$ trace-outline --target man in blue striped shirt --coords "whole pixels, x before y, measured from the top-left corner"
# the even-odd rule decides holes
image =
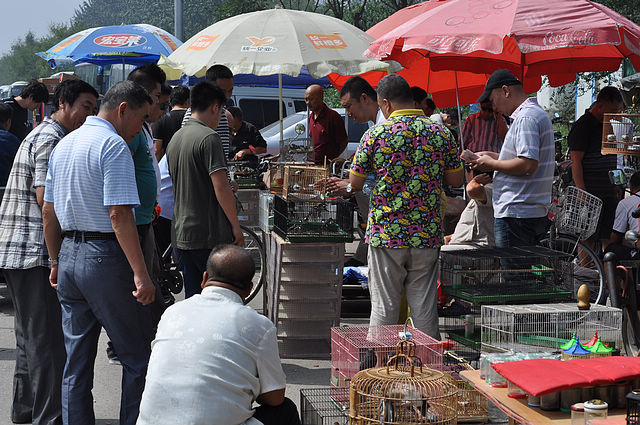
[[[113,343],[123,366],[120,424],[135,424],[138,413],[150,352],[152,333],[151,317],[147,305],[154,301],[155,289],[146,268],[136,230],[133,208],[139,204],[133,162],[127,143],[140,131],[153,102],[143,87],[131,81],[123,81],[111,88],[103,99],[98,116],[88,118],[83,126],[60,141],[52,153],[45,185],[43,216],[45,237],[51,260],[50,282],[57,290],[62,310],[62,325],[67,356],[62,383],[62,411],[64,424],[89,424],[95,422],[91,390],[93,386],[93,370],[100,330],[104,327]]]
[[[494,170],[493,202],[495,222],[494,229],[496,245],[501,248],[536,245],[543,237],[549,225],[547,214],[551,198],[551,189],[555,164],[554,159],[555,149],[552,124],[546,113],[538,104],[535,97],[528,97],[524,91],[521,83],[509,70],[501,69],[493,73],[487,81],[485,91],[478,100],[479,104],[491,101],[495,110],[512,118],[513,122],[508,131],[502,148],[499,154],[491,152],[479,152],[477,158],[472,161],[480,171]]]

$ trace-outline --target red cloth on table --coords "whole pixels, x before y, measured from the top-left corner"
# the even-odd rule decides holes
[[[609,357],[563,361],[550,359],[536,359],[493,364],[494,369],[502,376],[516,385],[528,394],[536,397],[570,388],[605,385],[636,378],[640,378],[640,358],[634,357],[627,357],[613,356]]]

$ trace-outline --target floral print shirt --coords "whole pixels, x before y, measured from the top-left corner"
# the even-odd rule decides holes
[[[367,227],[366,240],[372,247],[399,248],[438,248],[444,243],[441,222],[441,204],[444,174],[460,170],[462,166],[456,141],[450,132],[441,125],[430,120],[419,110],[409,109],[394,111],[386,121],[369,129],[363,136],[354,158],[350,172],[362,178],[373,172],[377,178],[370,200],[370,210]]]

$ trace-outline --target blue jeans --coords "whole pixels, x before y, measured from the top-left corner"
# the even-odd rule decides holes
[[[183,272],[183,276],[185,295],[185,299],[202,292],[201,286],[204,272],[206,268],[207,261],[211,251],[210,249],[187,250],[175,249],[174,252],[178,264]]]
[[[497,248],[504,248],[524,246],[533,246],[537,245],[539,241],[543,239],[549,227],[550,223],[547,217],[533,218],[520,218],[507,217],[503,218],[495,218],[494,227],[494,234]]]
[[[120,425],[132,425],[136,422],[148,364],[152,334],[152,325],[149,307],[138,303],[132,293],[135,289],[132,270],[117,241],[76,241],[65,237],[59,257],[58,284],[57,290],[62,312],[62,326],[67,355],[62,384],[62,411],[64,424],[91,424],[95,422],[92,392],[95,360],[101,327],[105,328],[122,364],[122,388],[120,412]]]

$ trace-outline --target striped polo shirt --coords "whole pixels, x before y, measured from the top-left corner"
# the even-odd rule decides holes
[[[504,143],[499,155],[499,160],[507,160],[519,157],[529,158],[538,161],[538,167],[532,174],[516,176],[497,171],[494,174],[494,181],[493,202],[495,218],[511,217],[516,218],[537,218],[546,216],[551,199],[551,192],[555,163],[555,150],[552,124],[546,113],[538,104],[536,98],[528,98],[511,115],[513,122],[506,135]]]
[[[139,201],[131,152],[124,140],[120,137],[111,123],[96,116],[89,116],[81,127],[63,138],[54,149],[49,162],[49,168],[46,179],[44,200],[54,204],[55,212],[61,227],[62,231],[75,230],[83,231],[114,232],[109,215],[109,206],[122,205],[138,206]]]

